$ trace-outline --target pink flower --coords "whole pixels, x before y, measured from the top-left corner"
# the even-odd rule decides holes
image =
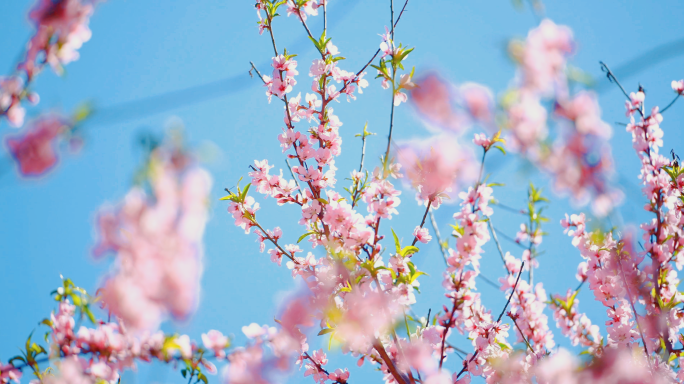
[[[55,166],[58,160],[55,150],[56,142],[60,134],[64,132],[68,127],[65,121],[62,117],[55,115],[46,115],[32,122],[23,135],[11,136],[6,139],[6,143],[13,158],[17,161],[20,173],[25,176],[34,177],[42,175]]]
[[[22,372],[14,367],[14,366],[10,364],[4,365],[0,362],[0,383],[4,384],[9,383],[10,379],[16,383],[20,383],[20,379],[22,375]]]
[[[335,381],[338,383],[346,383],[350,376],[349,372],[346,368],[343,370],[339,368],[333,372],[329,374],[328,379],[331,380]]]
[[[452,188],[472,181],[476,176],[476,167],[473,163],[470,153],[460,147],[455,140],[446,136],[437,136],[427,141],[419,142],[415,141],[400,145],[397,153],[397,157],[407,178],[418,192],[418,199],[425,202],[431,201],[436,209],[445,196]]]
[[[389,294],[373,291],[366,284],[357,287],[345,296],[343,307],[344,312],[335,330],[336,334],[346,347],[353,351],[364,351],[372,346],[376,333],[386,331],[400,311],[398,305]]]
[[[170,314],[177,318],[185,318],[191,314],[198,302],[203,253],[202,238],[208,215],[207,199],[212,182],[209,174],[202,169],[174,161],[173,150],[167,143],[157,148],[151,155],[151,166],[155,171],[150,180],[153,197],[136,187],[129,192],[118,209],[105,209],[101,214],[98,224],[101,240],[94,252],[97,257],[106,252],[113,252],[117,259],[117,267],[105,279],[103,286],[103,300],[113,313],[123,320],[126,326],[136,330],[156,328],[164,316]]]
[[[25,114],[25,109],[19,104],[25,91],[23,78],[16,76],[12,76],[10,77],[0,77],[0,116],[5,115],[12,126],[19,127],[23,125]],[[38,99],[36,94],[29,94],[29,96],[36,104]]]
[[[677,93],[681,95],[683,95],[684,93],[684,80],[675,81],[673,80],[671,84],[673,90]]]
[[[540,98],[532,93],[522,92],[517,101],[508,109],[509,125],[512,135],[511,145],[515,149],[521,152],[529,152],[536,153],[541,142],[546,138],[548,133],[546,125],[547,111],[541,104]]]
[[[382,41],[380,45],[380,50],[381,50],[383,54],[380,58],[383,58],[389,55],[392,55],[394,50],[394,45],[391,39],[391,34],[388,28],[385,25],[385,34],[380,35],[382,39]]]
[[[42,52],[45,56],[44,61],[49,63],[58,74],[62,74],[62,66],[79,58],[78,49],[91,38],[91,32],[87,25],[94,9],[93,3],[80,0],[64,0],[60,1],[44,0],[39,0],[37,5],[30,11],[29,16],[37,30],[35,35],[30,40],[25,60],[18,67],[26,71],[29,80],[41,69],[42,65],[39,61],[39,57]]]
[[[395,91],[394,100],[394,105],[397,106],[403,102],[407,102],[407,95],[399,90],[403,89],[410,90],[415,88],[416,84],[412,82],[411,74],[402,74],[400,77],[400,81],[399,85]]]
[[[546,19],[540,23],[539,27],[531,30],[528,34],[521,59],[521,66],[523,87],[528,90],[536,92],[548,93],[552,92],[555,86],[564,87],[564,74],[566,59],[574,50],[574,41],[572,32],[568,27],[556,25],[553,21]]]
[[[429,235],[429,230],[426,228],[416,227],[413,233],[416,239],[421,242],[427,244],[432,238],[433,237]]]
[[[492,143],[491,139],[487,137],[484,133],[474,134],[473,144],[480,146],[488,150]]]
[[[437,73],[429,73],[423,76],[416,82],[417,86],[411,91],[412,101],[414,106],[418,112],[427,119],[429,123],[452,130],[460,130],[462,119],[452,106],[454,99],[452,85],[443,79]]]
[[[202,340],[205,348],[209,349],[214,351],[215,355],[219,358],[225,357],[225,349],[229,344],[229,339],[220,332],[215,330],[211,330],[207,333],[202,335]]]
[[[492,91],[488,88],[482,85],[475,83],[464,83],[459,88],[458,95],[469,114],[474,120],[487,125],[493,121],[494,117],[494,97]]]

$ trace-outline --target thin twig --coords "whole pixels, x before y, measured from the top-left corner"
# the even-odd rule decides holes
[[[300,20],[306,31],[308,35],[313,41],[317,41],[313,36],[304,19],[299,15]],[[321,56],[324,61],[325,59],[325,52],[319,49],[319,53]]]
[[[391,32],[392,46],[394,43],[394,15],[393,0],[390,0],[391,19]]]
[[[606,72],[606,75],[609,81],[616,83],[622,92],[625,97],[628,99],[626,100],[631,100],[630,96],[628,94],[623,87],[612,71],[610,69],[604,62],[600,61],[599,61],[602,71]],[[640,114],[644,118],[644,114],[642,110],[643,106],[643,102],[642,104],[642,108],[638,108],[637,110]]]
[[[521,276],[524,266],[525,262],[523,261],[520,268],[515,284],[511,293],[501,313],[497,319],[497,324],[501,320],[514,294]],[[463,369],[457,374],[456,378],[460,377],[466,370],[467,366],[465,363]],[[476,351],[468,362],[472,362],[478,355],[479,351]]]
[[[529,213],[524,210],[518,209],[517,209],[503,204],[497,201],[490,204],[495,205],[511,212],[519,214],[526,215]]]
[[[385,164],[389,165],[389,154],[391,145],[393,129],[394,109],[394,89],[392,93],[391,104],[391,108],[390,121],[388,138],[387,147],[385,154],[384,160]],[[394,69],[393,71],[393,89],[394,87],[394,82],[395,78]]]
[[[374,61],[378,54],[380,54],[381,50],[382,49],[377,49],[375,53],[367,63],[357,72],[355,77],[357,77]],[[396,27],[402,16],[407,5],[409,1],[410,0],[406,0],[402,9],[396,21],[394,22],[393,27]],[[340,94],[342,94],[346,88],[351,82],[344,84],[344,86],[339,90]]]
[[[491,217],[489,217],[488,222],[491,233],[496,245],[502,261],[504,266],[509,274],[510,274],[510,272],[506,264],[505,257],[501,246],[497,237],[497,235],[492,222]]]
[[[476,276],[480,278],[490,285],[498,290],[500,287],[501,286],[495,283],[495,282],[491,280],[481,273]]]
[[[523,333],[523,332],[517,323],[515,318],[509,313],[508,316],[514,323],[515,326],[518,330],[523,340],[531,352],[534,353],[534,351],[530,344]]]
[[[501,231],[495,228],[496,233],[502,237],[503,238],[511,242],[512,243],[516,244],[516,245],[524,250],[528,250],[526,249],[528,248],[521,244],[511,237],[507,235]]]
[[[303,197],[304,197],[300,186],[298,178],[295,175],[289,162],[289,160],[286,156],[285,161],[288,167],[290,173],[296,184],[298,188],[299,194]]]
[[[620,252],[618,252],[616,257],[617,257],[618,264],[621,272],[625,287],[627,291],[628,299],[629,303],[634,314],[635,320],[640,336],[642,340],[643,346],[649,365],[652,370],[649,354],[644,336],[638,319],[638,314],[635,308],[632,298],[631,292],[622,265],[620,257]]]
[[[427,205],[426,210],[424,214],[421,222],[420,227],[422,229],[424,225],[431,206],[432,200],[429,200]],[[412,243],[412,247],[413,245],[414,247],[418,240],[418,236],[416,235]]]
[[[435,233],[436,238],[438,242],[440,251],[441,251],[445,263],[448,267],[448,258],[446,250],[443,245],[442,242],[441,236],[432,210],[430,210],[429,213],[432,226]]]
[[[285,104],[285,108],[287,116],[287,125],[289,128],[293,128],[288,99],[287,94],[284,94],[283,100]],[[272,19],[269,19],[269,25],[268,29],[272,42],[276,58],[278,56],[279,56],[273,32],[272,25]],[[279,71],[280,80],[283,80],[282,74],[283,70]],[[263,77],[262,80],[263,82]]]
[[[266,84],[266,82],[263,78],[263,77],[252,61],[250,61],[251,66],[254,71],[255,69],[255,71],[264,84]],[[250,69],[250,73],[251,75],[251,71]]]
[[[463,361],[464,357],[460,354],[467,355],[468,352],[465,351],[449,343],[447,343],[447,347],[448,347],[454,350],[454,352],[456,352]]]
[[[675,97],[666,107],[659,111],[661,114],[665,112],[667,110],[678,100],[681,95],[678,93]]]
[[[362,150],[360,163],[359,172],[360,174],[363,170],[364,160],[365,156],[366,142],[366,136],[369,136],[364,133],[361,134],[362,138]]]

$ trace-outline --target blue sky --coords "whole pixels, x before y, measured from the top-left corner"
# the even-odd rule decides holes
[[[42,318],[48,316],[54,304],[48,293],[59,284],[59,274],[72,278],[76,283],[94,292],[110,261],[93,261],[89,253],[94,242],[92,225],[96,209],[105,202],[117,202],[127,191],[142,154],[135,140],[141,132],[161,132],[174,115],[183,121],[190,144],[213,143],[222,153],[207,165],[215,180],[212,211],[206,234],[206,255],[200,309],[187,324],[167,323],[164,330],[188,333],[195,338],[210,328],[234,334],[237,345],[245,341],[239,328],[252,322],[272,324],[279,296],[295,287],[289,271],[270,262],[267,254],[260,254],[253,235],[247,236],[235,227],[219,198],[224,187],[232,187],[254,159],[266,159],[279,167],[285,165],[276,136],[282,126],[282,106],[275,101],[269,105],[259,81],[248,76],[249,60],[264,70],[272,52],[269,37],[258,35],[252,1],[164,1],[164,6],[151,2],[112,0],[99,6],[90,24],[94,36],[80,51],[82,59],[69,65],[63,78],[45,71],[34,84],[42,102],[28,114],[53,108],[70,111],[83,101],[91,101],[103,111],[85,124],[86,144],[79,155],[64,155],[58,168],[41,180],[22,181],[12,172],[0,175],[0,288],[4,293],[0,322],[0,359],[9,359]],[[412,0],[398,27],[396,40],[416,48],[407,61],[419,71],[438,69],[454,82],[475,81],[502,92],[515,74],[505,52],[505,44],[510,37],[524,37],[539,21],[529,9],[517,10],[510,1]],[[676,0],[652,2],[608,0],[599,2],[584,0],[570,2],[546,1],[546,16],[573,29],[579,47],[571,62],[599,79],[599,59],[616,68],[654,47],[684,38],[681,28],[684,3]],[[579,210],[562,197],[553,195],[539,174],[510,156],[494,155],[486,163],[493,180],[508,184],[494,196],[509,206],[522,207],[529,179],[546,187],[552,202],[539,272],[534,280],[544,282],[547,293],[558,293],[575,286],[574,272],[581,259],[558,223],[563,214]],[[330,36],[346,58],[342,68],[357,71],[377,49],[384,26],[389,24],[388,0],[332,0],[329,9]],[[358,163],[361,141],[353,136],[368,122],[370,130],[379,134],[368,139],[366,165],[373,166],[385,148],[389,114],[389,93],[374,82],[356,101],[333,106],[342,121],[343,155],[338,162],[340,182]],[[640,211],[644,201],[638,188],[638,160],[632,149],[629,135],[615,121],[625,121],[622,95],[602,79],[598,82],[604,120],[614,125],[613,149],[621,186],[629,202],[620,209],[625,222],[640,223],[649,217]],[[629,91],[642,83],[648,92],[648,105],[665,105],[671,98],[670,80],[684,78],[684,52],[667,51],[645,59],[656,64],[621,80]],[[33,1],[0,2],[0,69],[9,71],[31,34],[26,14]],[[440,277],[443,264],[435,241],[422,249],[415,262],[432,277],[421,280],[422,293],[414,310],[422,316],[444,304]],[[302,77],[315,56],[297,19],[281,17],[274,26],[278,45],[298,54]],[[389,225],[407,240],[422,216],[422,208],[415,204],[412,191],[404,191],[400,213]],[[395,139],[404,140],[429,135],[407,105],[396,110]],[[667,150],[682,148],[684,137],[679,132],[684,102],[667,111],[663,125]],[[124,382],[182,383],[180,374],[161,367],[143,367],[138,375],[126,374]],[[295,217],[295,208],[279,208],[271,201],[259,201],[263,207],[259,214],[266,227],[288,227],[287,215]],[[357,369],[352,359],[333,354],[329,368],[349,366],[353,378],[380,379],[371,369]],[[493,217],[499,229],[513,236],[523,217],[498,209]],[[605,311],[583,290],[580,307],[604,330]],[[483,259],[482,274],[495,279],[504,273],[492,243]],[[485,304],[497,314],[505,300],[502,294],[480,282]],[[435,213],[443,234],[447,232],[455,207],[446,204]],[[469,350],[466,337],[452,336],[453,344]],[[321,31],[321,17],[309,21],[315,35]],[[502,239],[504,248],[520,257],[520,249]],[[304,231],[292,229],[285,232],[292,242]],[[14,131],[5,122],[0,123],[0,136]],[[569,342],[556,332],[556,343],[569,348]],[[453,357],[446,365],[456,371],[461,363]],[[308,90],[308,83],[303,77],[296,92]],[[295,373],[290,382],[311,382]],[[310,341],[312,348],[319,348],[319,340]]]

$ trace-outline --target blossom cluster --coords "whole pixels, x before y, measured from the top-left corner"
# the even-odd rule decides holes
[[[556,190],[571,195],[572,199],[582,205],[592,201],[593,213],[604,217],[621,201],[622,195],[609,181],[614,168],[608,140],[611,136],[611,127],[601,119],[601,112],[594,92],[582,91],[572,94],[569,85],[570,78],[567,59],[575,50],[575,41],[571,30],[565,26],[560,26],[547,19],[542,21],[538,27],[530,31],[525,42],[511,43],[511,54],[519,64],[519,72],[516,86],[508,91],[504,105],[511,148],[523,154],[552,176]],[[556,122],[555,140],[550,136],[548,121],[552,117]],[[549,112],[545,106],[548,99],[554,107]]]
[[[108,308],[121,319],[129,328],[139,330],[156,328],[168,313],[177,318],[185,318],[195,309],[198,297],[203,255],[202,237],[207,219],[208,196],[212,182],[210,175],[204,170],[194,164],[189,154],[167,142],[152,150],[146,168],[148,176],[150,192],[146,192],[143,186],[135,186],[128,193],[119,207],[102,209],[97,220],[97,227],[100,239],[93,252],[97,257],[111,252],[116,257],[116,266],[106,278],[103,284],[103,299]]]
[[[94,256],[112,255],[115,261],[94,298],[68,280],[54,292],[59,309],[41,323],[49,327],[47,348],[28,339],[21,355],[0,364],[0,383],[18,382],[25,370],[32,370],[39,383],[116,383],[123,371],[150,360],[184,366],[180,373],[191,382],[209,381],[205,375],[218,373],[212,360],[226,363],[221,379],[228,383],[273,383],[297,366],[316,383],[345,384],[351,380],[348,368],[332,368],[325,349],[310,348],[313,333],[329,339],[328,345],[380,370],[385,384],[468,384],[477,376],[489,383],[684,382],[684,335],[684,315],[677,271],[683,267],[684,170],[674,152],[671,160],[660,153],[663,146],[662,111],[654,106],[647,115],[643,88],[627,96],[628,131],[641,164],[640,177],[648,203],[643,208],[653,218],[640,226],[642,249],[637,248],[638,229],[589,230],[585,214],[568,215],[561,223],[583,260],[577,270],[578,288],[548,297],[543,283],[534,281],[544,235],[546,198],[531,184],[526,209],[516,212],[528,217],[511,243],[524,249],[518,257],[502,250],[492,221],[496,205],[493,184],[485,175],[485,160],[492,149],[510,148],[551,174],[555,189],[569,193],[577,200],[592,200],[597,217],[613,211],[618,195],[607,180],[613,164],[606,144],[611,134],[592,92],[570,92],[567,60],[576,46],[570,29],[545,19],[521,42],[510,45],[519,68],[513,84],[496,107],[491,90],[470,82],[455,87],[432,72],[414,82],[413,72],[400,73],[412,49],[395,43],[394,20],[382,36],[376,68],[382,89],[393,88],[387,149],[378,166],[352,170],[344,194],[334,189],[339,186],[336,162],[342,152],[341,121],[329,104],[343,96],[354,101],[370,83],[363,78],[368,64],[356,73],[342,69],[340,52],[323,30],[320,40],[313,37],[306,21],[326,10],[327,0],[257,0],[259,32],[269,31],[274,51],[271,76],[261,76],[269,103],[274,95],[284,103],[283,128],[271,137],[286,157],[291,178],[274,172],[269,159],[254,160],[247,185],[229,188],[223,200],[236,227],[255,236],[260,250],[279,266],[284,265],[301,288],[282,301],[273,326],[253,323],[241,328],[248,342],[232,349],[230,339],[215,329],[202,334],[202,347],[185,335],[167,335],[157,329],[165,318],[186,319],[197,307],[204,258],[203,241],[212,179],[180,141],[166,140],[151,148],[134,186],[119,205],[102,209],[95,224],[99,237]],[[76,49],[89,38],[87,23],[93,5],[79,0],[44,1],[31,13],[39,32],[31,43],[24,69],[29,79],[47,62],[57,69],[77,57]],[[55,143],[75,122],[47,118],[36,122],[22,137],[8,138],[8,145],[24,174],[41,174],[56,163]],[[304,27],[318,52],[309,69],[310,91],[294,96],[299,72],[295,55],[276,48],[272,25],[281,6]],[[413,314],[423,275],[416,256],[424,245],[437,245],[446,262],[442,280],[446,302],[431,319]],[[427,140],[392,144],[393,112],[411,97],[416,112],[441,133]],[[496,245],[505,272],[495,285],[506,300],[500,314],[484,305],[478,286],[485,247]],[[401,192],[392,183],[401,177],[416,191],[418,203],[426,210],[406,242],[387,222],[398,216]],[[263,207],[251,196],[254,192],[296,211],[301,237],[289,242],[297,226],[266,226],[258,213]],[[3,80],[0,106],[15,123],[24,115],[19,102],[28,95],[20,80]],[[606,333],[579,311],[578,293],[585,285],[606,310]],[[451,194],[458,196],[451,241],[442,239],[432,211],[444,209]],[[588,355],[583,362],[558,347],[549,324],[549,309],[561,333]],[[486,131],[473,134],[472,144],[483,155],[479,165],[462,135],[474,125]],[[462,352],[452,340],[459,334],[472,345]],[[675,101],[684,94],[684,81],[674,81]],[[557,134],[549,132],[549,117],[557,119]],[[102,308],[108,312],[107,320],[96,318]],[[366,127],[361,135],[365,154]],[[433,231],[425,226],[429,214]]]
[[[34,78],[46,65],[50,65],[57,74],[63,74],[63,66],[79,58],[78,49],[91,38],[92,34],[88,26],[90,18],[94,10],[96,0],[39,0],[29,14],[29,18],[36,31],[28,43],[25,57],[16,67],[21,73],[4,78],[0,78],[0,117],[5,116],[10,124],[16,127],[23,126],[25,111],[21,103],[24,98],[35,105],[39,100],[38,95],[27,88]]]
[[[218,331],[212,330],[202,335],[203,347],[199,346],[186,335],[167,335],[160,331],[147,331],[139,333],[127,328],[119,318],[115,318],[111,321],[96,320],[89,306],[97,301],[88,295],[85,291],[66,279],[56,291],[55,299],[59,302],[57,310],[41,323],[50,328],[45,338],[51,342],[48,349],[28,339],[23,356],[15,358],[16,361],[6,366],[0,365],[0,383],[7,383],[11,380],[18,383],[25,368],[30,368],[38,378],[30,383],[65,384],[81,383],[85,384],[106,383],[116,383],[120,381],[120,373],[127,369],[135,369],[138,362],[160,361],[166,363],[181,362],[198,377],[205,377],[203,372],[216,375],[218,368],[209,360],[214,358],[218,360],[226,358],[226,349],[230,347],[230,341]],[[40,364],[48,361],[56,361],[57,373],[48,369],[40,371]],[[87,316],[95,327],[77,326],[77,318]]]

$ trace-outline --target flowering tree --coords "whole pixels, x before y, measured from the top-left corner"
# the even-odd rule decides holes
[[[20,354],[0,363],[0,382],[18,381],[30,373],[40,383],[82,383],[121,382],[120,373],[150,360],[176,365],[188,383],[208,382],[218,363],[225,364],[221,380],[230,383],[277,383],[297,365],[317,383],[355,383],[347,368],[330,365],[325,350],[309,348],[312,338],[326,338],[330,347],[378,369],[378,379],[390,383],[468,383],[479,376],[490,383],[683,382],[684,321],[677,272],[683,265],[684,170],[673,151],[671,159],[660,153],[663,146],[662,114],[684,93],[684,80],[671,82],[675,97],[667,107],[646,109],[644,89],[628,93],[605,63],[601,69],[624,93],[634,151],[642,164],[638,174],[651,219],[637,228],[590,228],[585,213],[567,215],[560,223],[584,260],[577,267],[578,286],[562,294],[547,295],[542,282],[534,282],[546,226],[557,225],[544,215],[549,201],[541,189],[530,184],[520,229],[513,241],[523,249],[518,256],[503,251],[491,218],[500,206],[493,196],[498,184],[489,180],[484,161],[493,150],[525,159],[540,169],[558,191],[569,195],[581,206],[590,202],[594,218],[610,216],[624,197],[610,181],[613,162],[608,141],[612,129],[602,119],[595,94],[575,87],[566,61],[576,48],[571,30],[546,19],[509,48],[518,73],[496,103],[489,88],[476,83],[452,84],[436,72],[416,76],[405,67],[413,49],[400,44],[394,35],[409,1],[396,10],[390,0],[391,24],[381,36],[380,47],[362,69],[343,70],[345,60],[327,33],[327,0],[257,0],[258,33],[268,35],[273,52],[269,74],[250,66],[265,86],[268,103],[284,105],[282,130],[270,138],[279,142],[283,153],[252,162],[248,183],[237,181],[221,200],[237,227],[252,235],[274,263],[286,269],[304,287],[287,298],[273,324],[248,324],[241,329],[250,341],[237,347],[219,330],[207,330],[200,341],[158,330],[163,320],[188,318],[197,307],[204,255],[203,240],[213,179],[201,166],[195,151],[176,134],[151,145],[134,185],[118,205],[103,207],[97,216],[95,258],[110,256],[114,261],[99,290],[89,293],[67,278],[52,294],[58,307],[40,323],[47,329],[45,344],[29,336]],[[12,125],[23,125],[22,100],[38,100],[26,87],[47,63],[57,71],[78,56],[76,49],[90,37],[86,24],[95,4],[85,0],[44,0],[30,13],[37,29],[17,74],[0,82],[0,112]],[[359,135],[363,149],[358,169],[338,185],[336,159],[342,155],[341,122],[331,106],[341,99],[359,102],[371,68],[390,95],[387,147],[379,161],[369,167],[365,157],[367,126]],[[45,115],[5,141],[23,176],[41,175],[56,164],[55,140],[69,138],[88,111],[77,111],[73,118]],[[419,317],[413,310],[421,280],[429,278],[413,260],[422,245],[436,240],[444,260],[442,310]],[[277,46],[275,29],[281,13],[302,26],[318,55],[308,68],[310,91],[294,94],[300,75],[295,54]],[[501,308],[486,308],[477,287],[484,244],[494,241],[504,272],[497,286],[506,302]],[[409,102],[436,134],[423,141],[393,142],[394,111]],[[401,202],[395,183],[402,178],[425,211],[406,243],[391,227]],[[292,206],[298,210],[290,226],[269,228],[260,222],[255,194],[274,199],[278,206]],[[586,284],[609,317],[604,334],[579,308],[578,293]],[[459,203],[453,215],[453,239],[443,239],[433,213],[451,199]],[[558,346],[549,323],[549,314],[572,345],[582,347],[578,357]],[[288,172],[272,173],[274,158],[286,157]],[[309,23],[322,17],[322,33],[314,35]],[[466,352],[453,345],[458,337],[472,344]],[[299,237],[297,243],[287,243],[288,231]]]

